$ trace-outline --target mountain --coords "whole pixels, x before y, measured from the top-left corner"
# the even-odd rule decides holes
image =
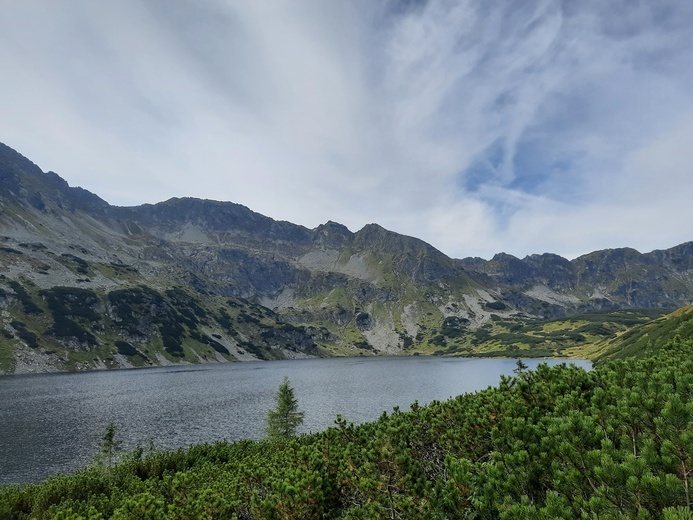
[[[645,254],[629,249],[597,251],[571,261],[552,254],[532,255],[521,259],[500,252],[489,261],[477,258],[451,259],[425,242],[370,224],[355,233],[332,221],[311,229],[266,217],[235,203],[185,198],[134,207],[115,207],[85,189],[71,187],[54,172],[46,172],[12,149],[0,143],[0,370],[7,372],[92,369],[167,363],[342,355],[399,354],[483,354],[562,355],[576,345],[575,323],[563,318],[596,311],[615,312],[624,309],[671,309],[693,303],[693,242]],[[547,320],[563,320],[564,334],[540,329]],[[640,318],[651,319],[653,313],[639,313]],[[523,341],[509,343],[517,333]]]

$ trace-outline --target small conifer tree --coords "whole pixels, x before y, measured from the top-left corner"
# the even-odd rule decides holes
[[[528,367],[522,360],[521,358],[518,358],[516,362],[516,368],[512,371],[516,374],[520,374],[526,371]]]
[[[111,468],[116,461],[121,448],[122,442],[116,438],[117,426],[111,421],[106,426],[99,445],[100,450],[99,459],[106,469],[110,471]]]
[[[288,438],[295,435],[297,427],[301,425],[303,421],[304,413],[298,410],[298,402],[294,395],[294,390],[290,385],[288,377],[285,376],[275,395],[276,408],[268,411],[267,418],[267,425],[265,430],[269,438],[275,440],[280,440]]]

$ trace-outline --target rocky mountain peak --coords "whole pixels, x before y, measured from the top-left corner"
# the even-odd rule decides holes
[[[328,245],[332,247],[337,247],[344,246],[352,240],[354,235],[347,227],[339,223],[330,220],[324,224],[322,224],[313,230],[313,234],[317,243],[324,245]]]
[[[559,255],[551,253],[544,253],[542,254],[533,254],[526,256],[523,260],[527,263],[534,265],[561,265],[566,267],[570,265],[570,261],[567,259]]]
[[[644,256],[651,258],[654,262],[662,264],[677,272],[682,273],[693,271],[693,242],[687,242],[665,250],[656,250],[646,254]]]
[[[372,224],[366,225],[354,235],[355,244],[359,247],[379,252],[397,255],[406,254],[431,254],[449,260],[449,258],[429,244],[419,239],[405,235],[390,231],[377,224]]]
[[[0,192],[0,197],[12,203],[34,208],[39,211],[60,210],[74,211],[81,210],[86,212],[103,214],[108,209],[108,204],[96,195],[80,187],[70,187],[67,182],[54,172],[44,172],[35,164],[8,146],[0,143],[0,183],[3,188]]]
[[[278,221],[255,212],[244,206],[236,203],[184,197],[171,199],[158,203],[126,208],[116,208],[116,212],[121,219],[134,222],[140,227],[148,229],[157,236],[174,240],[193,241],[212,239],[218,242],[239,241],[248,240],[255,242],[264,240],[294,242],[308,244],[312,241],[309,229],[288,222]]]

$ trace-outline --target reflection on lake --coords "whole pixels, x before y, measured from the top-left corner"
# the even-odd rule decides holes
[[[302,432],[320,431],[333,424],[337,414],[354,423],[374,420],[397,405],[404,410],[415,400],[422,404],[497,385],[501,374],[511,374],[516,364],[514,359],[477,359],[426,357],[368,357],[322,359],[183,366],[101,372],[0,377],[0,484],[36,481],[55,473],[72,471],[92,461],[105,424],[113,420],[126,450],[151,438],[157,448],[175,448],[219,440],[260,439],[263,435],[266,411],[274,406],[273,396],[285,375],[289,377],[305,417]],[[557,364],[560,360],[523,360],[532,369],[542,362]],[[590,366],[589,361],[570,361],[585,368]]]

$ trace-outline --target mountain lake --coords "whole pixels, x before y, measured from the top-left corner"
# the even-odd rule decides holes
[[[155,448],[173,449],[218,440],[261,439],[264,434],[266,411],[274,407],[274,395],[284,376],[288,377],[305,417],[301,432],[317,432],[333,425],[338,413],[349,422],[358,423],[375,420],[385,411],[391,413],[394,406],[406,411],[415,400],[422,404],[484,389],[498,384],[501,374],[512,375],[516,359],[416,357],[366,357],[172,366],[151,368],[92,372],[4,376],[0,377],[0,484],[36,482],[54,474],[73,471],[93,461],[106,425],[113,421],[125,451],[152,442]],[[530,369],[543,362],[553,365],[568,361],[589,370],[590,361],[523,359]]]

